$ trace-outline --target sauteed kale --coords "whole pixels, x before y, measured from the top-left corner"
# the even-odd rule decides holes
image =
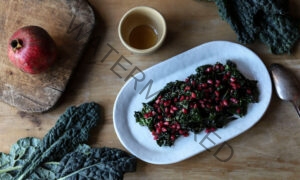
[[[201,66],[196,69],[196,73],[191,75],[182,81],[169,82],[159,93],[154,99],[147,103],[143,103],[143,107],[141,111],[136,111],[134,114],[137,123],[143,126],[147,126],[159,146],[172,146],[177,138],[181,136],[188,136],[190,132],[198,133],[204,130],[208,133],[214,131],[218,128],[221,128],[231,121],[246,115],[249,103],[255,103],[259,101],[258,97],[259,93],[256,80],[250,80],[240,73],[235,63],[231,61],[227,61],[225,65],[218,63],[211,65],[210,64]]]

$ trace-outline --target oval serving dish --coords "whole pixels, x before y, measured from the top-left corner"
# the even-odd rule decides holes
[[[122,144],[127,150],[138,158],[146,162],[154,164],[169,164],[179,162],[223,143],[241,134],[256,124],[264,114],[268,107],[272,96],[272,82],[268,71],[265,65],[257,55],[247,48],[239,44],[225,41],[212,41],[198,46],[153,66],[136,75],[127,81],[120,91],[115,101],[113,112],[114,127],[117,135]],[[250,104],[246,116],[237,119],[231,122],[226,126],[217,130],[213,133],[207,134],[204,132],[197,134],[190,133],[189,137],[182,137],[178,138],[172,147],[159,147],[147,127],[139,125],[136,121],[133,113],[142,109],[142,103],[150,101],[154,97],[156,92],[160,90],[169,82],[177,80],[183,80],[190,75],[195,73],[195,69],[201,65],[210,64],[214,64],[218,62],[225,64],[228,59],[236,63],[238,70],[249,79],[257,80],[260,94],[258,103]]]

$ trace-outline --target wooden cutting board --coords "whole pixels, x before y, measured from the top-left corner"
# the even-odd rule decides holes
[[[95,17],[92,9],[86,0],[18,0],[0,1],[0,90],[0,100],[1,100],[25,112],[41,112],[46,111],[52,108],[64,92],[68,81],[76,65],[80,59],[85,46],[86,46],[95,24]],[[7,46],[9,37],[19,28],[28,25],[35,25],[43,27],[53,38],[57,45],[59,50],[59,56],[55,64],[46,72],[41,74],[35,75],[28,74],[21,71],[11,64],[7,56]]]

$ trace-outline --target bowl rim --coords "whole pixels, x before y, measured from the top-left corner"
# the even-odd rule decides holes
[[[147,6],[137,6],[128,10],[122,17],[119,23],[118,28],[118,34],[122,44],[130,51],[134,53],[141,54],[146,54],[151,53],[158,49],[162,44],[165,39],[167,30],[167,27],[165,19],[159,11],[154,8]],[[158,15],[159,18],[163,26],[162,27],[161,37],[157,42],[156,44],[149,48],[145,49],[141,49],[135,48],[131,46],[125,41],[121,32],[122,26],[124,22],[125,19],[134,12],[139,11],[141,10],[143,11],[145,10],[153,12]]]

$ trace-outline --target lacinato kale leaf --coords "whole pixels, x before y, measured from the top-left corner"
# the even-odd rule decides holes
[[[41,144],[41,140],[36,138],[31,137],[27,137],[27,138],[20,139],[12,146],[9,154],[6,154],[1,152],[0,155],[0,179],[9,180],[13,180],[16,175],[24,165],[37,150]],[[32,179],[30,180],[37,179],[55,179],[56,174],[55,173],[52,169],[58,164],[56,162],[52,162],[50,163],[46,163],[39,166],[35,169],[33,173],[29,175],[28,179]]]
[[[29,175],[33,173],[36,168],[41,164],[48,161],[58,160],[68,153],[74,150],[79,144],[84,143],[88,140],[88,136],[89,130],[97,124],[100,119],[100,106],[93,102],[89,103],[85,103],[77,107],[73,106],[69,107],[62,116],[61,115],[54,127],[46,134],[41,143],[25,163],[15,177],[15,179],[26,179]]]
[[[299,22],[292,18],[289,13],[289,1],[287,0],[218,0],[214,0],[218,8],[220,17],[226,21],[236,33],[240,42],[245,44],[249,43],[253,43],[257,38],[262,42],[268,46],[273,54],[279,54],[290,53],[293,47],[296,43],[300,37],[299,26]]]
[[[110,148],[106,147],[102,148],[91,148],[86,145],[81,145],[73,152],[66,155],[60,162],[57,174],[57,180],[64,180],[66,179],[71,180],[84,179],[107,180],[119,180],[123,179],[123,174],[126,172],[132,172],[136,170],[136,158],[121,150],[114,148]]]
[[[9,154],[0,152],[0,179],[7,180],[21,179],[40,180],[54,180],[58,179],[62,180],[69,179],[122,179],[124,173],[131,172],[136,170],[136,158],[124,151],[114,148],[92,148],[87,145],[83,144],[88,138],[88,133],[91,128],[96,125],[100,118],[100,106],[94,102],[83,104],[77,107],[73,106],[67,109],[65,113],[61,116],[55,125],[45,136],[42,140],[31,137],[20,139],[12,146]]]
[[[30,175],[25,179],[36,180],[60,180],[95,179],[99,180],[103,179],[108,180],[118,180],[123,179],[123,173],[136,171],[136,158],[122,150],[114,148],[102,147],[104,148],[92,148],[85,144],[80,144],[74,151],[67,154],[59,161],[55,161],[45,162],[36,167]],[[33,137],[29,137],[18,140],[16,144],[13,145],[9,154],[0,153],[0,180],[11,180],[15,179],[15,175],[19,172],[24,165],[41,144],[41,140]]]

